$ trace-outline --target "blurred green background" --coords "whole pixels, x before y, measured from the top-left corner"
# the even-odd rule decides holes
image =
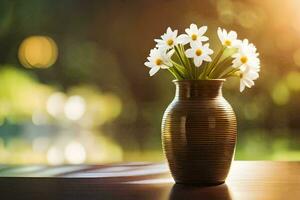
[[[257,46],[262,63],[261,76],[254,87],[239,94],[238,80],[226,80],[224,95],[235,110],[238,120],[238,139],[235,160],[300,160],[300,24],[299,1],[293,0],[281,1],[277,0],[263,1],[257,0],[241,1],[221,0],[193,1],[189,0],[159,1],[137,1],[121,0],[117,1],[51,0],[30,0],[24,1],[0,0],[0,163],[15,164],[30,164],[34,163],[55,164],[105,163],[127,161],[160,161],[164,159],[161,148],[160,133],[161,118],[165,108],[173,98],[174,88],[171,75],[166,71],[161,71],[155,76],[150,78],[144,63],[150,49],[155,45],[153,39],[159,37],[169,26],[182,32],[189,24],[208,25],[209,29],[207,35],[216,42],[216,30],[218,26],[237,31],[240,39],[247,38]]]

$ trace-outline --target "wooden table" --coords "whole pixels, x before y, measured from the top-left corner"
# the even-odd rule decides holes
[[[287,200],[300,199],[300,162],[280,162],[258,161],[235,161],[232,166],[229,176],[225,184],[210,187],[188,186],[175,184],[170,175],[166,164],[162,163],[131,163],[125,164],[89,166],[85,165],[73,166],[59,166],[55,167],[43,166],[0,166],[0,199],[39,199],[43,200],[70,199],[74,200],[79,199],[112,199],[117,200],[126,199],[145,200],[149,199],[158,200],[213,199],[223,200],[229,199],[248,200],[246,199],[256,200],[283,199]]]

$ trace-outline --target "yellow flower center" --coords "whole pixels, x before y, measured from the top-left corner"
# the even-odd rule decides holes
[[[159,59],[156,59],[155,63],[157,64],[155,65],[159,65],[158,66],[162,64],[164,62],[162,60],[158,58]]]
[[[231,46],[231,41],[229,40],[225,40],[224,44],[227,46]]]
[[[197,40],[197,35],[196,34],[192,34],[191,37],[191,38],[193,41]]]
[[[249,59],[245,56],[242,56],[240,59],[241,63],[245,64],[248,60]]]
[[[197,56],[201,56],[202,54],[202,53],[201,49],[197,49],[195,53]]]
[[[172,39],[168,39],[170,40],[167,40],[167,44],[170,46],[172,46],[174,42]]]

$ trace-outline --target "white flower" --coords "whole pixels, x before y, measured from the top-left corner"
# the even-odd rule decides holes
[[[251,88],[254,84],[254,80],[256,80],[259,76],[258,72],[254,70],[248,66],[249,67],[247,67],[243,70],[240,71],[240,92],[242,92],[245,88],[246,87]]]
[[[185,32],[188,34],[183,34],[179,36],[178,37],[178,43],[185,45],[185,44],[189,43],[193,43],[197,42],[197,43],[206,41],[210,40],[207,38],[209,37],[203,36],[204,34],[207,30],[207,26],[203,26],[198,29],[197,25],[191,23],[190,28],[185,29]]]
[[[167,49],[173,48],[174,46],[178,44],[177,39],[178,30],[171,31],[173,30],[169,27],[168,26],[166,33],[165,33],[160,37],[163,39],[157,39],[153,40],[158,43],[157,44],[156,46],[160,48]]]
[[[243,39],[245,40],[238,40],[236,46],[237,47],[239,51],[244,51],[246,50],[253,53],[256,53],[257,50],[254,44],[250,43],[249,43],[248,39]]]
[[[194,63],[196,67],[200,67],[203,61],[211,62],[212,60],[210,56],[213,52],[214,51],[210,49],[208,43],[202,46],[203,45],[199,42],[197,43],[191,43],[191,48],[186,50],[185,53],[188,58],[192,58],[194,59]]]
[[[222,44],[223,45],[229,48],[230,48],[234,47],[238,45],[237,34],[235,31],[229,31],[227,34],[227,32],[224,28],[223,30],[219,27],[217,31],[218,36]]]
[[[147,67],[151,68],[149,72],[150,76],[152,76],[161,69],[167,69],[168,67],[172,65],[170,61],[170,54],[167,53],[165,49],[159,48],[155,48],[150,50],[150,54],[148,58],[147,59],[148,61],[144,63]]]
[[[239,68],[243,70],[244,69],[248,67],[256,71],[260,71],[260,61],[258,57],[259,55],[260,54],[256,53],[256,48],[251,42],[250,45],[247,39],[245,39],[239,43],[238,52],[232,55],[232,56],[234,59],[232,63],[234,68]]]
[[[237,47],[238,49],[237,53],[233,54],[232,57],[234,58],[232,67],[233,66],[235,68],[239,68],[240,78],[240,92],[242,92],[245,88],[246,87],[251,88],[254,84],[254,80],[255,80],[259,77],[260,65],[260,61],[258,57],[260,55],[255,51],[257,50],[255,46],[246,39],[242,40],[244,41],[238,41]]]

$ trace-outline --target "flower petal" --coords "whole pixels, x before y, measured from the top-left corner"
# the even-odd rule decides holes
[[[149,72],[149,75],[152,76],[159,71],[160,67],[156,66],[155,66],[151,68]]]
[[[186,34],[182,34],[178,36],[177,41],[179,44],[183,44],[184,45],[190,42],[188,41],[190,40],[188,35]]]
[[[194,41],[196,42],[191,42],[190,45],[192,49],[195,49],[202,48],[202,44],[201,41]]]
[[[154,65],[150,62],[145,62],[144,65],[150,68],[154,67],[152,66]]]
[[[172,49],[170,50],[165,54],[168,56],[169,59],[174,53],[176,51],[174,49]]]
[[[207,30],[207,26],[203,26],[199,28],[199,32],[198,33],[199,35],[203,35]]]
[[[186,56],[189,58],[195,57],[194,56],[194,51],[191,47],[189,50],[188,48],[185,52]]]
[[[231,40],[235,40],[237,37],[237,33],[234,31],[230,31],[228,35],[228,36]]]
[[[174,30],[173,33],[173,37],[176,38],[178,33],[178,30]]]
[[[204,42],[209,40],[209,38],[205,36],[201,36],[199,40]]]
[[[165,65],[161,65],[161,67],[159,68],[164,69],[168,69],[169,67]]]
[[[224,39],[222,30],[219,26],[217,32],[219,38],[221,42],[222,44],[224,40]]]
[[[243,92],[244,88],[245,90],[245,85],[241,79],[240,86],[240,92]]]
[[[213,61],[212,60],[210,56],[207,55],[203,57],[203,60],[209,62]]]
[[[192,35],[192,31],[188,28],[186,28],[185,31],[189,36]]]
[[[254,82],[252,80],[248,79],[244,79],[243,82],[248,88],[252,87],[254,84]]]
[[[190,26],[190,29],[192,33],[197,33],[198,32],[198,28],[196,24],[192,23]]]
[[[196,67],[200,67],[203,61],[201,57],[194,57],[194,63]]]
[[[168,27],[166,32],[167,34],[171,34],[172,33],[172,29],[169,27]]]

